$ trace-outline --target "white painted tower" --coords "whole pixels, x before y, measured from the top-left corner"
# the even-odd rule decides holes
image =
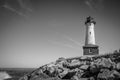
[[[88,17],[86,23],[85,21],[86,29],[86,34],[85,45],[86,45],[90,44],[95,45],[95,39],[94,26],[96,23],[95,21],[90,21],[93,20],[93,18],[89,17]]]
[[[87,16],[87,19],[85,23],[86,29],[86,34],[85,41],[85,45],[83,47],[83,54],[86,55],[94,55],[99,54],[98,46],[95,44],[95,36],[94,27],[96,23],[93,18],[89,16],[88,18]]]

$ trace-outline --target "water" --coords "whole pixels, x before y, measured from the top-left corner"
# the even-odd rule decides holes
[[[34,68],[0,68],[0,80],[3,80],[9,78],[8,80],[18,80],[18,79],[26,74],[27,74],[33,71],[34,70],[36,69]]]

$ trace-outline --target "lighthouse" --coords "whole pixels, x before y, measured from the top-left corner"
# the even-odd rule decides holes
[[[96,23],[92,17],[90,16],[88,17],[87,17],[85,22],[86,30],[85,41],[85,45],[83,47],[83,55],[98,55],[99,53],[99,48],[98,50],[99,46],[97,44],[96,46],[95,40],[95,36],[94,27]]]

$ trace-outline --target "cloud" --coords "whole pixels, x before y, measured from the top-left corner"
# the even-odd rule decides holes
[[[5,2],[4,0],[4,5],[1,7],[3,7],[21,16],[26,17],[28,18],[30,13],[34,10],[31,9],[31,1],[29,0],[14,0],[14,2],[10,1],[11,0],[6,0]]]
[[[103,4],[104,0],[84,0],[84,3],[91,9],[97,11],[103,10],[104,6]]]
[[[28,17],[26,15],[21,12],[18,11],[10,6],[11,5],[6,4],[4,5],[3,6],[3,7],[19,15],[24,17]]]
[[[27,10],[28,11],[32,12],[32,9],[30,7],[30,2],[31,4],[30,0],[17,0],[20,5],[20,7]]]
[[[68,36],[65,35],[64,37],[75,44],[79,46],[81,46],[80,42],[77,41]]]

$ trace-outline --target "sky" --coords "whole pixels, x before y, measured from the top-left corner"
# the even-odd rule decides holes
[[[120,16],[120,1],[118,0],[0,0],[0,67],[24,68],[25,67],[33,68],[33,67],[37,68],[43,65],[54,61],[61,57],[67,58],[72,57],[81,56],[83,55],[83,51],[82,46],[84,46],[85,42],[85,25],[86,17],[91,16],[93,17],[96,22],[95,29],[95,35],[96,43],[99,47],[99,52],[100,54],[104,54],[112,52],[115,50],[119,50],[120,48]]]

